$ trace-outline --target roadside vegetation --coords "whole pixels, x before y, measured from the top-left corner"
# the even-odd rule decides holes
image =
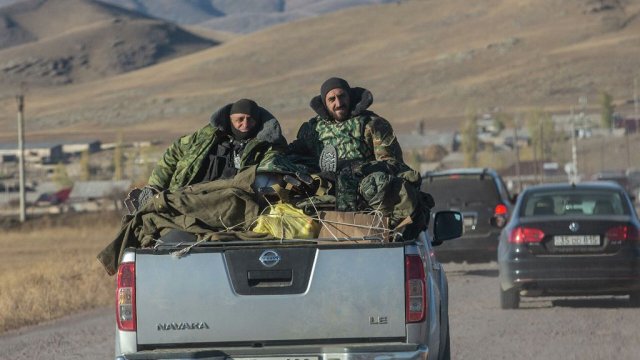
[[[115,290],[114,278],[107,275],[96,258],[97,253],[114,238],[119,227],[119,213],[92,213],[90,214],[69,214],[28,220],[25,224],[11,226],[4,224],[3,234],[0,238],[0,281],[2,288],[0,295],[0,332],[57,318],[80,311],[113,304],[115,297]]]

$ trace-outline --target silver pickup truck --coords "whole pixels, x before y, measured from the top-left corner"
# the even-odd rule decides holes
[[[444,211],[434,215],[431,234],[423,232],[415,239],[398,242],[351,240],[344,241],[298,240],[219,242],[168,244],[151,249],[131,249],[125,253],[117,275],[116,333],[115,359],[321,360],[374,359],[450,359],[447,280],[441,265],[435,257],[432,246],[462,235],[462,218],[460,213]]]

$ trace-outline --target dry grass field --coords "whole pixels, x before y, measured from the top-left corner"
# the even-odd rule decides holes
[[[428,129],[443,130],[458,129],[469,109],[488,110],[498,108],[510,113],[525,113],[533,109],[568,113],[581,95],[589,97],[588,112],[598,112],[597,95],[604,90],[610,92],[618,104],[631,99],[634,76],[639,76],[637,65],[640,37],[640,0],[610,1],[573,0],[499,0],[465,1],[407,0],[392,4],[360,7],[281,25],[244,36],[237,36],[215,47],[128,73],[93,81],[49,88],[27,84],[26,124],[29,137],[34,140],[56,137],[98,137],[108,140],[121,130],[130,138],[167,140],[201,127],[216,108],[240,97],[252,97],[272,111],[282,121],[286,138],[291,139],[300,123],[313,115],[308,106],[309,99],[318,93],[320,83],[329,76],[343,76],[353,84],[371,89],[375,99],[372,109],[389,119],[399,132],[414,129],[417,120],[424,120]],[[0,87],[0,138],[15,138],[15,86]]]
[[[0,332],[29,325],[100,306],[112,305],[115,298],[115,288],[114,277],[109,277],[96,259],[97,253],[112,240],[117,231],[119,223],[118,214],[88,214],[76,215],[63,221],[47,219],[36,219],[28,221],[24,226],[5,230],[0,238],[0,282],[2,286],[0,293]]]

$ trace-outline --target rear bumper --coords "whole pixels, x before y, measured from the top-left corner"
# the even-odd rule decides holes
[[[366,360],[382,359],[426,360],[428,356],[428,350],[426,346],[411,344],[359,345],[351,345],[347,344],[342,346],[301,346],[285,347],[251,348],[203,349],[151,350],[138,352],[133,354],[120,355],[115,357],[116,360],[187,359],[228,360],[235,359],[235,360],[263,358],[267,360]]]
[[[535,256],[519,257],[508,259],[500,259],[499,264],[500,269],[499,274],[502,289],[507,290],[515,287],[527,291],[524,295],[534,296],[543,295],[584,295],[627,294],[632,291],[640,290],[640,258],[625,254],[616,254],[605,256]]]
[[[446,241],[440,245],[434,248],[437,257],[440,262],[460,262],[464,261],[471,262],[482,262],[495,261],[497,257],[497,252],[499,231],[495,231],[481,234],[470,234],[464,235],[460,238]]]

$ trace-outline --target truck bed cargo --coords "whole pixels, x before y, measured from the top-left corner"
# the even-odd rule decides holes
[[[258,359],[267,360],[304,359],[342,359],[354,356],[362,358],[444,359],[449,357],[447,286],[444,271],[433,255],[431,237],[423,231],[418,238],[403,242],[290,240],[251,242],[165,244],[152,249],[129,249],[124,255],[118,274],[117,302],[116,359]],[[435,243],[460,234],[463,220],[458,212],[437,213],[434,223]]]

